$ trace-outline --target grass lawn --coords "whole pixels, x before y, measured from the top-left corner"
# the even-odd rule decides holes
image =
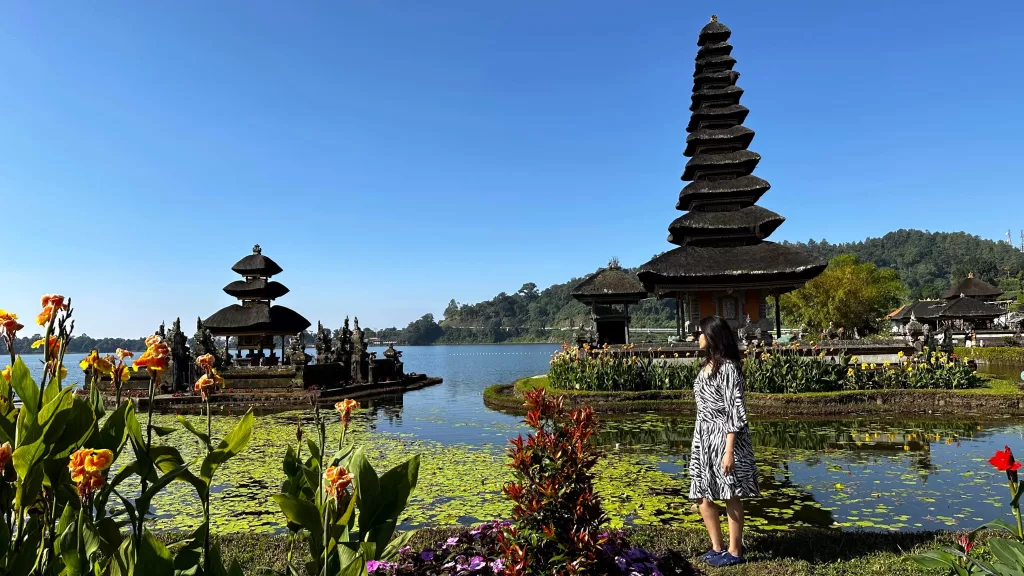
[[[634,544],[660,554],[672,550],[679,551],[690,558],[695,567],[710,575],[735,576],[745,575],[772,576],[866,576],[873,575],[896,576],[937,576],[943,572],[927,571],[917,566],[906,554],[910,552],[918,552],[940,545],[949,545],[951,536],[943,533],[899,533],[849,532],[809,529],[748,535],[748,561],[746,565],[722,569],[713,569],[702,563],[698,557],[709,548],[706,532],[698,528],[680,529],[653,527],[644,527],[630,530],[630,538]],[[227,561],[237,558],[247,574],[256,573],[260,568],[267,567],[280,571],[284,569],[288,547],[285,536],[242,534],[214,536],[220,543]],[[432,529],[418,532],[411,543],[416,549],[442,542],[453,530]],[[295,552],[295,560],[302,559],[306,553],[304,548]]]

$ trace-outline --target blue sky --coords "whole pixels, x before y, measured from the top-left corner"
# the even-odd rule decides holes
[[[450,298],[472,303],[531,281],[542,287],[593,271],[613,256],[632,266],[671,246],[665,240],[680,182],[697,34],[713,12],[730,27],[756,151],[764,157],[756,173],[774,186],[760,204],[789,218],[772,239],[847,241],[902,228],[963,230],[995,239],[1023,227],[1021,188],[1024,69],[1018,26],[1024,16],[1020,2],[861,2],[379,1],[351,2],[8,2],[0,5],[0,243],[0,307],[32,317],[42,292],[60,291],[75,298],[79,333],[139,336],[180,314],[189,325],[232,301],[219,289],[235,278],[229,267],[258,243],[286,269],[278,279],[293,289],[280,303],[333,327],[346,315],[358,315],[366,326],[402,325],[428,311],[439,315]]]

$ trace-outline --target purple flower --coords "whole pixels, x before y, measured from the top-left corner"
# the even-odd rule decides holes
[[[411,547],[407,545],[403,547],[399,550],[400,555],[401,554],[406,554],[411,551]]]
[[[435,551],[428,549],[421,552],[420,557],[424,562],[429,562],[435,559]]]
[[[482,569],[486,564],[484,558],[480,556],[476,556],[471,558],[468,565],[469,570],[474,571]]]
[[[503,559],[499,558],[491,562],[490,566],[492,571],[496,574],[501,574],[504,570],[505,564]]]
[[[376,560],[370,560],[366,562],[367,573],[374,573],[377,569],[381,567],[382,563]]]
[[[445,546],[447,548],[455,546],[459,542],[459,538],[458,536],[454,536],[449,538],[448,538],[446,543]]]

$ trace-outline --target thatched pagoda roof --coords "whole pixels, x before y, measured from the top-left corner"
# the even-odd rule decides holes
[[[702,245],[727,240],[733,240],[740,243],[754,243],[767,237],[784,222],[785,218],[771,211],[756,205],[752,205],[739,210],[711,212],[691,211],[681,216],[670,224],[668,241],[678,245]]]
[[[600,269],[577,284],[573,289],[571,295],[579,301],[588,302],[600,301],[609,303],[614,302],[628,303],[641,301],[649,296],[643,285],[634,274],[623,269],[613,261],[608,267]]]
[[[268,257],[262,255],[260,245],[255,245],[252,254],[241,259],[232,267],[233,271],[244,276],[253,277],[271,277],[284,271],[278,264]]]
[[[1001,295],[1002,291],[990,284],[984,281],[974,277],[974,273],[970,273],[965,279],[944,293],[942,297],[946,299],[954,299],[963,296],[981,299],[995,299]]]
[[[261,302],[252,302],[245,305],[233,304],[223,308],[206,319],[203,324],[214,335],[262,334],[273,335],[294,335],[300,333],[311,325],[309,321],[298,313],[286,307],[277,305],[271,306]]]
[[[1003,315],[1007,312],[998,306],[980,301],[970,297],[963,297],[949,301],[946,307],[942,310],[941,317],[953,319],[993,319]]]
[[[226,293],[239,299],[260,300],[271,300],[282,297],[289,292],[288,288],[279,282],[260,277],[243,280],[237,280],[228,284],[223,289]]]
[[[742,246],[683,246],[657,256],[638,270],[638,277],[645,287],[651,288],[671,286],[678,290],[727,288],[731,286],[759,286],[779,288],[781,292],[797,287],[821,273],[828,264],[816,256],[787,246],[770,242],[762,242],[757,244]]]

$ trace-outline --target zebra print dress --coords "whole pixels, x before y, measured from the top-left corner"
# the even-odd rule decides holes
[[[760,497],[760,492],[757,481],[757,469],[749,430],[744,396],[745,381],[741,371],[733,362],[726,361],[713,377],[701,369],[694,385],[694,394],[697,410],[697,416],[692,442],[689,466],[690,480],[689,498],[695,500],[703,498],[714,500],[725,500],[737,497]],[[733,449],[734,459],[733,473],[727,477],[722,470],[727,433],[735,433]]]

